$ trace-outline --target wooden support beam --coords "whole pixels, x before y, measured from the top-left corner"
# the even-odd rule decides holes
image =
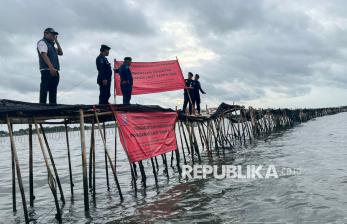
[[[13,131],[12,126],[8,117],[7,118],[7,123],[10,140],[12,148],[12,155],[15,163],[16,169],[17,178],[18,184],[20,190],[22,201],[23,208],[25,220],[26,223],[29,223],[29,219],[27,207],[26,202],[25,193],[23,185],[21,173],[20,166],[17,154],[17,152],[13,135]]]
[[[74,192],[73,190],[74,186],[72,174],[71,158],[70,151],[70,147],[69,138],[67,122],[66,120],[64,124],[65,128],[66,141],[67,147],[68,161],[69,171],[69,175],[70,185],[71,195],[73,199]]]
[[[80,134],[81,142],[82,160],[82,164],[83,182],[84,202],[84,207],[85,211],[89,211],[89,205],[88,186],[87,168],[86,153],[85,132],[84,123],[84,112],[81,108],[80,110]]]
[[[35,196],[34,195],[33,177],[33,141],[32,134],[33,136],[32,129],[32,124],[29,124],[29,193],[30,203],[30,207],[33,207],[34,205]]]
[[[43,154],[44,159],[48,175],[48,184],[53,195],[57,212],[55,217],[60,223],[62,219],[61,214],[60,207],[57,195],[56,186],[56,181],[54,177],[50,168],[50,167],[47,156],[46,151],[45,152],[43,141],[39,131],[39,128],[37,122],[35,118],[33,118],[33,121],[35,125],[36,132],[39,142],[42,154]]]

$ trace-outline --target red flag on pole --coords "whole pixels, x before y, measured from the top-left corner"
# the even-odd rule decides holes
[[[177,118],[177,112],[144,112],[140,113],[128,112],[115,112],[115,116],[119,127],[119,132],[121,143],[128,156],[130,162],[135,162],[163,154],[177,149],[177,143],[176,139],[175,126]]]
[[[184,78],[179,64],[178,60],[171,60],[169,61],[147,62],[132,62],[131,66],[131,70],[133,78],[133,84],[132,95],[137,95],[141,94],[154,93],[168,91],[183,89],[185,88]],[[115,74],[115,94],[121,96],[122,94],[120,86],[120,78],[119,74]],[[122,65],[123,61],[115,61],[114,69],[118,69]]]

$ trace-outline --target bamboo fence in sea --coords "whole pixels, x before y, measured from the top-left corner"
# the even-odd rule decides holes
[[[70,191],[70,197],[74,196],[74,182],[72,177],[69,134],[69,124],[79,124],[81,145],[84,204],[85,211],[89,212],[89,197],[95,198],[96,191],[95,174],[95,135],[97,131],[101,137],[105,156],[105,167],[107,188],[110,189],[109,168],[112,172],[111,176],[115,183],[120,200],[125,200],[117,177],[116,166],[116,158],[112,161],[109,148],[106,143],[107,136],[105,122],[115,122],[115,130],[117,135],[117,126],[114,116],[114,112],[174,112],[170,109],[164,109],[158,106],[128,105],[57,105],[53,106],[5,100],[0,100],[0,123],[7,125],[10,142],[10,150],[12,161],[12,197],[13,211],[17,211],[16,198],[16,177],[21,197],[26,224],[30,222],[27,206],[27,202],[22,179],[20,162],[18,158],[13,131],[13,125],[20,124],[28,124],[29,148],[29,205],[33,208],[35,199],[34,192],[33,153],[33,137],[35,132],[39,142],[39,146],[43,156],[48,176],[48,186],[52,193],[57,213],[55,217],[60,223],[62,219],[62,207],[65,203],[65,197],[59,176],[47,137],[44,125],[51,124],[63,124],[65,128],[66,145],[68,160]],[[179,147],[174,151],[154,157],[149,159],[152,168],[151,172],[154,177],[156,186],[158,182],[159,167],[163,166],[165,175],[169,178],[169,167],[180,174],[182,164],[189,164],[203,163],[203,156],[212,159],[226,150],[237,150],[237,146],[252,141],[261,136],[266,135],[280,128],[292,127],[298,123],[305,122],[314,118],[343,112],[347,112],[347,107],[307,109],[255,109],[251,107],[247,108],[237,105],[230,105],[222,103],[216,110],[207,110],[203,116],[193,116],[187,115],[181,111],[177,111],[178,117],[176,124],[176,134]],[[132,186],[136,195],[138,186],[137,180],[141,177],[141,184],[145,189],[147,176],[143,161],[129,164],[131,172]],[[91,124],[91,135],[89,147],[89,160],[87,154],[87,146],[85,130],[85,124]],[[117,148],[117,143],[115,143],[115,155]]]

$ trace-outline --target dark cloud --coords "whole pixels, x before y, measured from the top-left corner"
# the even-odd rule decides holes
[[[90,30],[93,31],[103,31],[122,32],[132,34],[144,34],[152,31],[141,8],[136,7],[129,4],[125,1],[98,1],[88,0],[64,1],[58,0],[46,1],[42,0],[36,1],[20,1],[5,0],[1,2],[0,17],[2,27],[2,31],[6,31],[9,35],[13,34],[24,33],[33,35],[35,33],[42,33],[44,28],[52,26],[62,33],[71,33]]]
[[[249,101],[260,100],[278,95],[288,98],[303,97],[310,94],[312,88],[318,89],[324,86],[335,88],[346,89],[347,83],[345,62],[347,61],[347,17],[345,13],[347,5],[343,0],[328,1],[313,1],[309,0],[297,2],[287,0],[281,1],[268,0],[250,1],[232,0],[228,1],[194,0],[160,1],[87,1],[77,0],[33,1],[5,0],[0,2],[0,79],[1,98],[11,98],[37,95],[40,80],[35,43],[41,38],[44,27],[51,26],[61,33],[60,38],[65,55],[61,58],[62,69],[59,88],[61,100],[65,103],[91,103],[97,101],[97,94],[95,60],[101,43],[106,43],[112,47],[110,60],[131,56],[138,61],[165,60],[178,56],[185,74],[189,71],[200,74],[202,86],[208,93],[205,97],[206,101],[220,102]],[[151,103],[156,102],[170,106],[171,101],[182,97],[181,90],[172,93],[154,94],[143,96],[137,96],[133,99],[139,103]]]

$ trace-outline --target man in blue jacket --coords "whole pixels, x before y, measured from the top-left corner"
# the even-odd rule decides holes
[[[183,108],[183,112],[186,113],[186,110],[188,104],[189,106],[189,114],[192,114],[193,92],[193,86],[192,88],[193,80],[193,73],[189,72],[188,75],[188,79],[185,79],[184,99]]]
[[[200,75],[196,74],[194,80],[192,84],[193,88],[193,102],[194,108],[196,104],[196,109],[199,115],[200,115],[200,102],[201,104],[200,91],[202,94],[206,94],[207,93],[202,90],[200,82],[197,80],[199,80],[199,76]]]
[[[63,52],[61,47],[58,41],[58,33],[52,28],[46,28],[44,31],[44,36],[37,44],[37,50],[39,58],[39,63],[41,76],[40,91],[40,98],[39,102],[45,104],[47,100],[47,95],[49,92],[49,104],[57,104],[57,89],[59,82],[59,74],[60,66],[58,56],[62,56]]]
[[[130,57],[125,57],[124,60],[123,64],[121,65],[119,69],[120,81],[121,90],[123,95],[123,104],[130,104],[131,97],[132,93],[133,79],[132,74],[130,68],[132,60],[132,58]]]
[[[96,59],[96,65],[98,72],[97,83],[99,86],[100,91],[99,98],[99,104],[109,104],[109,99],[111,95],[110,92],[111,88],[112,72],[111,65],[106,58],[109,54],[110,47],[106,45],[101,45],[100,52],[99,56]]]

